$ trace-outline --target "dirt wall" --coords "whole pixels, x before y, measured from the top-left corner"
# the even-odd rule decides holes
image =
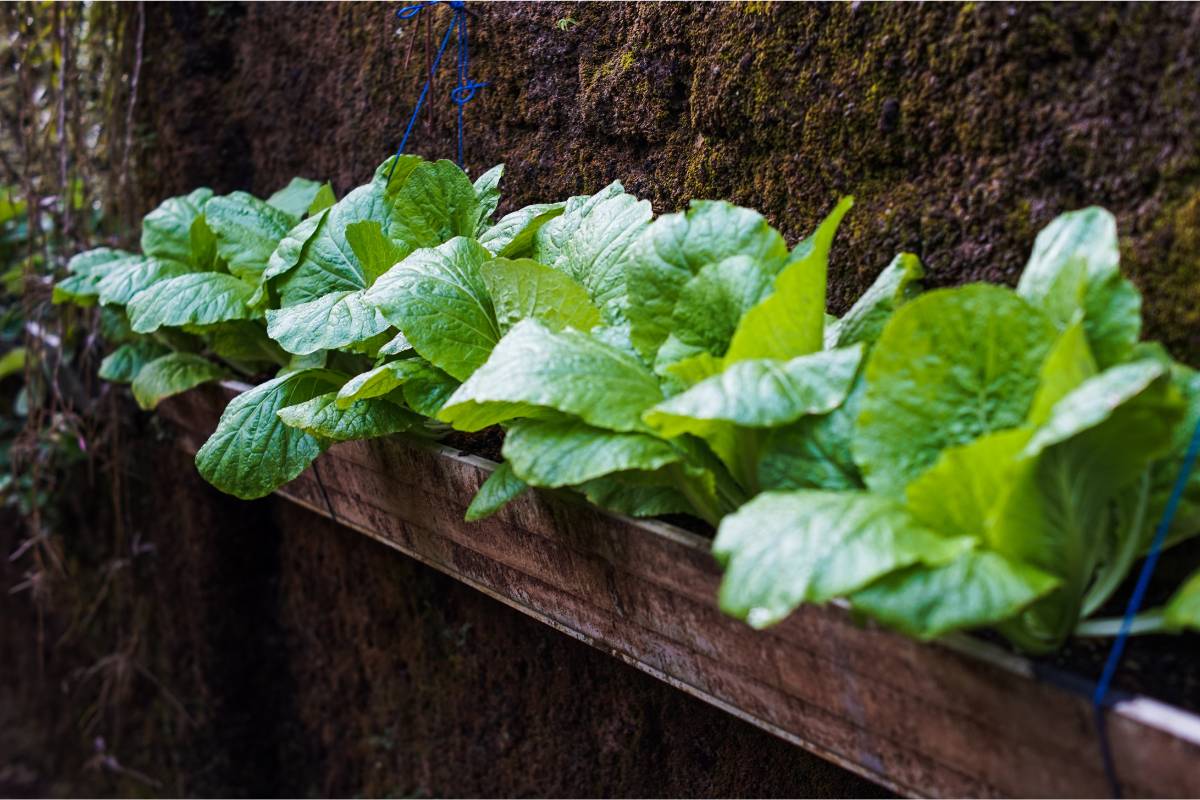
[[[823,4],[743,3],[471,3],[471,77],[490,83],[467,108],[467,165],[474,173],[501,160],[507,164],[505,208],[594,190],[616,178],[667,213],[698,197],[726,198],[760,209],[794,241],[804,235],[841,194],[854,194],[859,201],[835,248],[830,293],[839,312],[901,248],[919,253],[936,285],[983,279],[1014,283],[1038,229],[1061,211],[1095,203],[1109,207],[1119,218],[1126,268],[1146,296],[1150,331],[1192,362],[1200,361],[1200,105],[1200,7],[1193,4]],[[146,201],[204,184],[269,192],[295,174],[332,179],[339,192],[364,181],[398,143],[425,71],[426,23],[439,38],[450,17],[446,8],[428,9],[412,22],[394,19],[395,4],[151,5],[142,125],[146,141],[144,195]],[[454,157],[453,62],[447,57],[430,93],[431,122],[422,115],[408,149],[429,157]]]
[[[128,441],[136,456],[125,532],[137,548],[113,590],[126,611],[80,620],[62,592],[96,593],[110,564],[90,563],[74,545],[69,577],[56,581],[40,614],[26,591],[0,596],[0,796],[430,797],[435,796],[886,796],[882,790],[594,650],[367,538],[278,499],[243,504],[204,483],[166,433],[151,423]],[[13,517],[0,515],[0,547],[8,554],[20,543],[21,527]],[[0,578],[8,588],[21,582],[16,566],[0,558]],[[85,533],[102,536],[112,531],[107,523]]]

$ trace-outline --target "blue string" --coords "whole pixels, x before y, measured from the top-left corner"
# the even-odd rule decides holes
[[[1116,777],[1104,714],[1105,699],[1124,653],[1131,627],[1144,599],[1149,583],[1185,489],[1200,452],[1200,421],[1198,421],[1187,449],[1178,475],[1162,517],[1158,525],[1148,553],[1125,611],[1121,626],[1109,654],[1100,679],[1093,694],[1092,700],[1104,769],[1115,797],[1121,797],[1120,785]]]
[[[394,160],[389,170],[387,179],[389,183],[398,157],[403,153],[419,112],[425,100],[433,78],[452,33],[458,29],[457,52],[458,82],[449,94],[457,107],[458,155],[457,160],[460,168],[464,168],[464,106],[474,98],[478,90],[489,85],[485,82],[471,81],[469,77],[468,15],[464,0],[428,0],[419,3],[403,7],[396,12],[397,18],[404,20],[413,18],[423,9],[445,1],[453,10],[453,19],[443,38],[432,66],[409,120]]]

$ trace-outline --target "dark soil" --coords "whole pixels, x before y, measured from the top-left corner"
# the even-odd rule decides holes
[[[1141,694],[1200,713],[1200,633],[1190,632],[1185,634],[1134,636],[1129,638],[1124,657],[1113,681],[1113,691]],[[1163,605],[1200,562],[1200,540],[1195,539],[1163,553],[1142,607],[1147,609]],[[1038,661],[1094,681],[1099,678],[1112,645],[1113,639],[1075,639],[1061,653]],[[1097,617],[1121,617],[1136,582],[1136,572],[1125,583],[1110,602],[1097,613]]]
[[[440,439],[440,443],[467,453],[481,457],[498,463],[503,460],[502,450],[504,439],[504,432],[499,426],[493,426],[480,431],[469,433],[458,431],[451,431]]]

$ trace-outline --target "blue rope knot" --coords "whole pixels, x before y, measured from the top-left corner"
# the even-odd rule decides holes
[[[430,74],[422,89],[407,126],[396,154],[397,157],[403,153],[419,112],[425,100],[433,78],[452,34],[458,29],[457,51],[458,83],[450,92],[451,101],[457,106],[458,148],[458,165],[464,168],[464,105],[474,99],[479,89],[488,86],[487,82],[472,81],[469,76],[468,13],[465,0],[428,0],[422,2],[402,7],[396,13],[396,17],[402,20],[411,19],[425,8],[443,3],[453,9],[453,19],[442,40],[433,63],[430,68]],[[394,160],[388,175],[389,183],[395,164]]]
[[[478,89],[488,86],[488,82],[473,82],[458,86],[451,91],[451,97],[453,102],[460,106],[471,101],[474,97]]]
[[[423,2],[403,7],[396,12],[396,17],[400,19],[409,19],[415,16],[424,8],[431,5],[434,5],[436,0],[429,2]]]

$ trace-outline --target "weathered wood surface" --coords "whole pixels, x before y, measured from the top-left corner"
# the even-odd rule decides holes
[[[805,608],[769,631],[757,632],[717,612],[714,598],[720,575],[705,539],[672,526],[617,517],[564,497],[529,493],[489,520],[466,524],[463,511],[494,465],[482,459],[433,445],[390,439],[336,445],[318,460],[319,482],[311,469],[278,493],[430,565],[546,623],[779,736],[904,794],[924,796],[1105,796],[1110,791],[1101,766],[1085,682],[1039,678],[1030,663],[964,636],[927,646],[871,626],[857,627],[842,607]],[[1137,796],[1200,796],[1200,717],[1145,698],[1121,698],[1108,715],[1117,772],[1126,794]],[[195,391],[164,404],[163,410],[180,428],[182,446],[194,452],[211,431],[232,386],[219,391]]]

